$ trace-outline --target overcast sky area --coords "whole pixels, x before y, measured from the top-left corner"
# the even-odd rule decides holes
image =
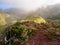
[[[52,5],[60,3],[60,0],[0,0],[0,8],[4,9],[11,8],[23,8],[29,10],[36,9],[36,8],[44,6],[44,7],[48,5]]]

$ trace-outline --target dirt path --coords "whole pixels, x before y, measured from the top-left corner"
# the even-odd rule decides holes
[[[48,39],[45,35],[43,31],[40,31],[38,32],[33,36],[32,37],[29,41],[24,44],[25,45],[60,45],[60,42],[56,40],[54,41]]]

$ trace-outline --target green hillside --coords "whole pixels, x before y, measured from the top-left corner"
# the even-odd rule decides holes
[[[10,16],[8,14],[0,13],[0,26],[3,25],[7,24],[6,19]]]

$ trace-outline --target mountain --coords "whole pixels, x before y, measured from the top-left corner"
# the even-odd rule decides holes
[[[6,13],[12,16],[10,17],[13,19],[22,19],[28,16],[42,16],[42,17],[47,19],[47,18],[51,19],[49,18],[54,18],[55,17],[56,19],[56,15],[58,17],[60,17],[59,13],[60,15],[60,4],[55,4],[57,5],[48,5],[47,7],[43,7],[39,8],[34,11],[27,12],[27,11],[23,9],[15,8],[6,9],[5,12]]]
[[[57,5],[50,5],[46,7],[42,7],[35,10],[36,11],[31,11],[29,12],[23,9],[17,8],[12,8],[6,9],[4,10],[0,9],[0,13],[5,13],[10,15],[10,17],[8,19],[8,23],[10,19],[11,20],[14,20],[23,19],[27,17],[28,16],[36,16],[34,17],[39,16],[40,16],[44,18],[45,19],[55,19],[60,18],[60,4],[55,4]]]
[[[16,8],[9,8],[11,9],[6,9],[5,12],[6,13],[10,15],[12,16],[10,17],[13,17],[15,19],[20,19],[25,17],[26,15],[25,16],[26,12],[26,11],[22,9]]]
[[[60,4],[57,4],[53,6],[50,6],[49,11],[50,9],[50,15],[53,15],[51,17],[47,17],[55,20],[60,20]]]
[[[4,20],[6,20],[6,21],[2,21],[6,23],[7,22],[7,23],[16,22],[18,20],[22,19],[26,17],[26,11],[22,10],[23,9],[13,8],[8,8],[10,9],[6,9],[4,10],[0,9],[0,13],[2,17],[2,15],[5,16],[9,15],[10,17]],[[3,19],[4,19],[4,17],[0,18]]]
[[[60,18],[60,4],[55,4],[57,5],[48,5],[47,7],[43,7],[39,8],[33,13],[32,12],[32,16],[34,13],[34,16],[41,16],[46,19],[50,18],[48,19],[53,18],[55,19],[56,17],[56,19],[59,18]],[[30,14],[31,14],[31,13],[30,12]]]
[[[46,18],[50,18],[57,19],[58,18],[59,20],[60,16],[60,4],[55,4],[57,5],[51,5],[46,7],[48,8],[45,8],[45,13],[42,13],[46,16],[48,17]]]

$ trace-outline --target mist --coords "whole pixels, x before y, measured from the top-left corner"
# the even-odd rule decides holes
[[[60,0],[0,0],[0,8],[4,8],[4,9],[8,7],[10,7],[10,8],[22,8],[27,10],[34,10],[38,8],[45,7],[49,5],[53,5],[58,3],[60,3]],[[2,7],[1,5],[3,5]],[[5,6],[5,7],[4,7]]]

